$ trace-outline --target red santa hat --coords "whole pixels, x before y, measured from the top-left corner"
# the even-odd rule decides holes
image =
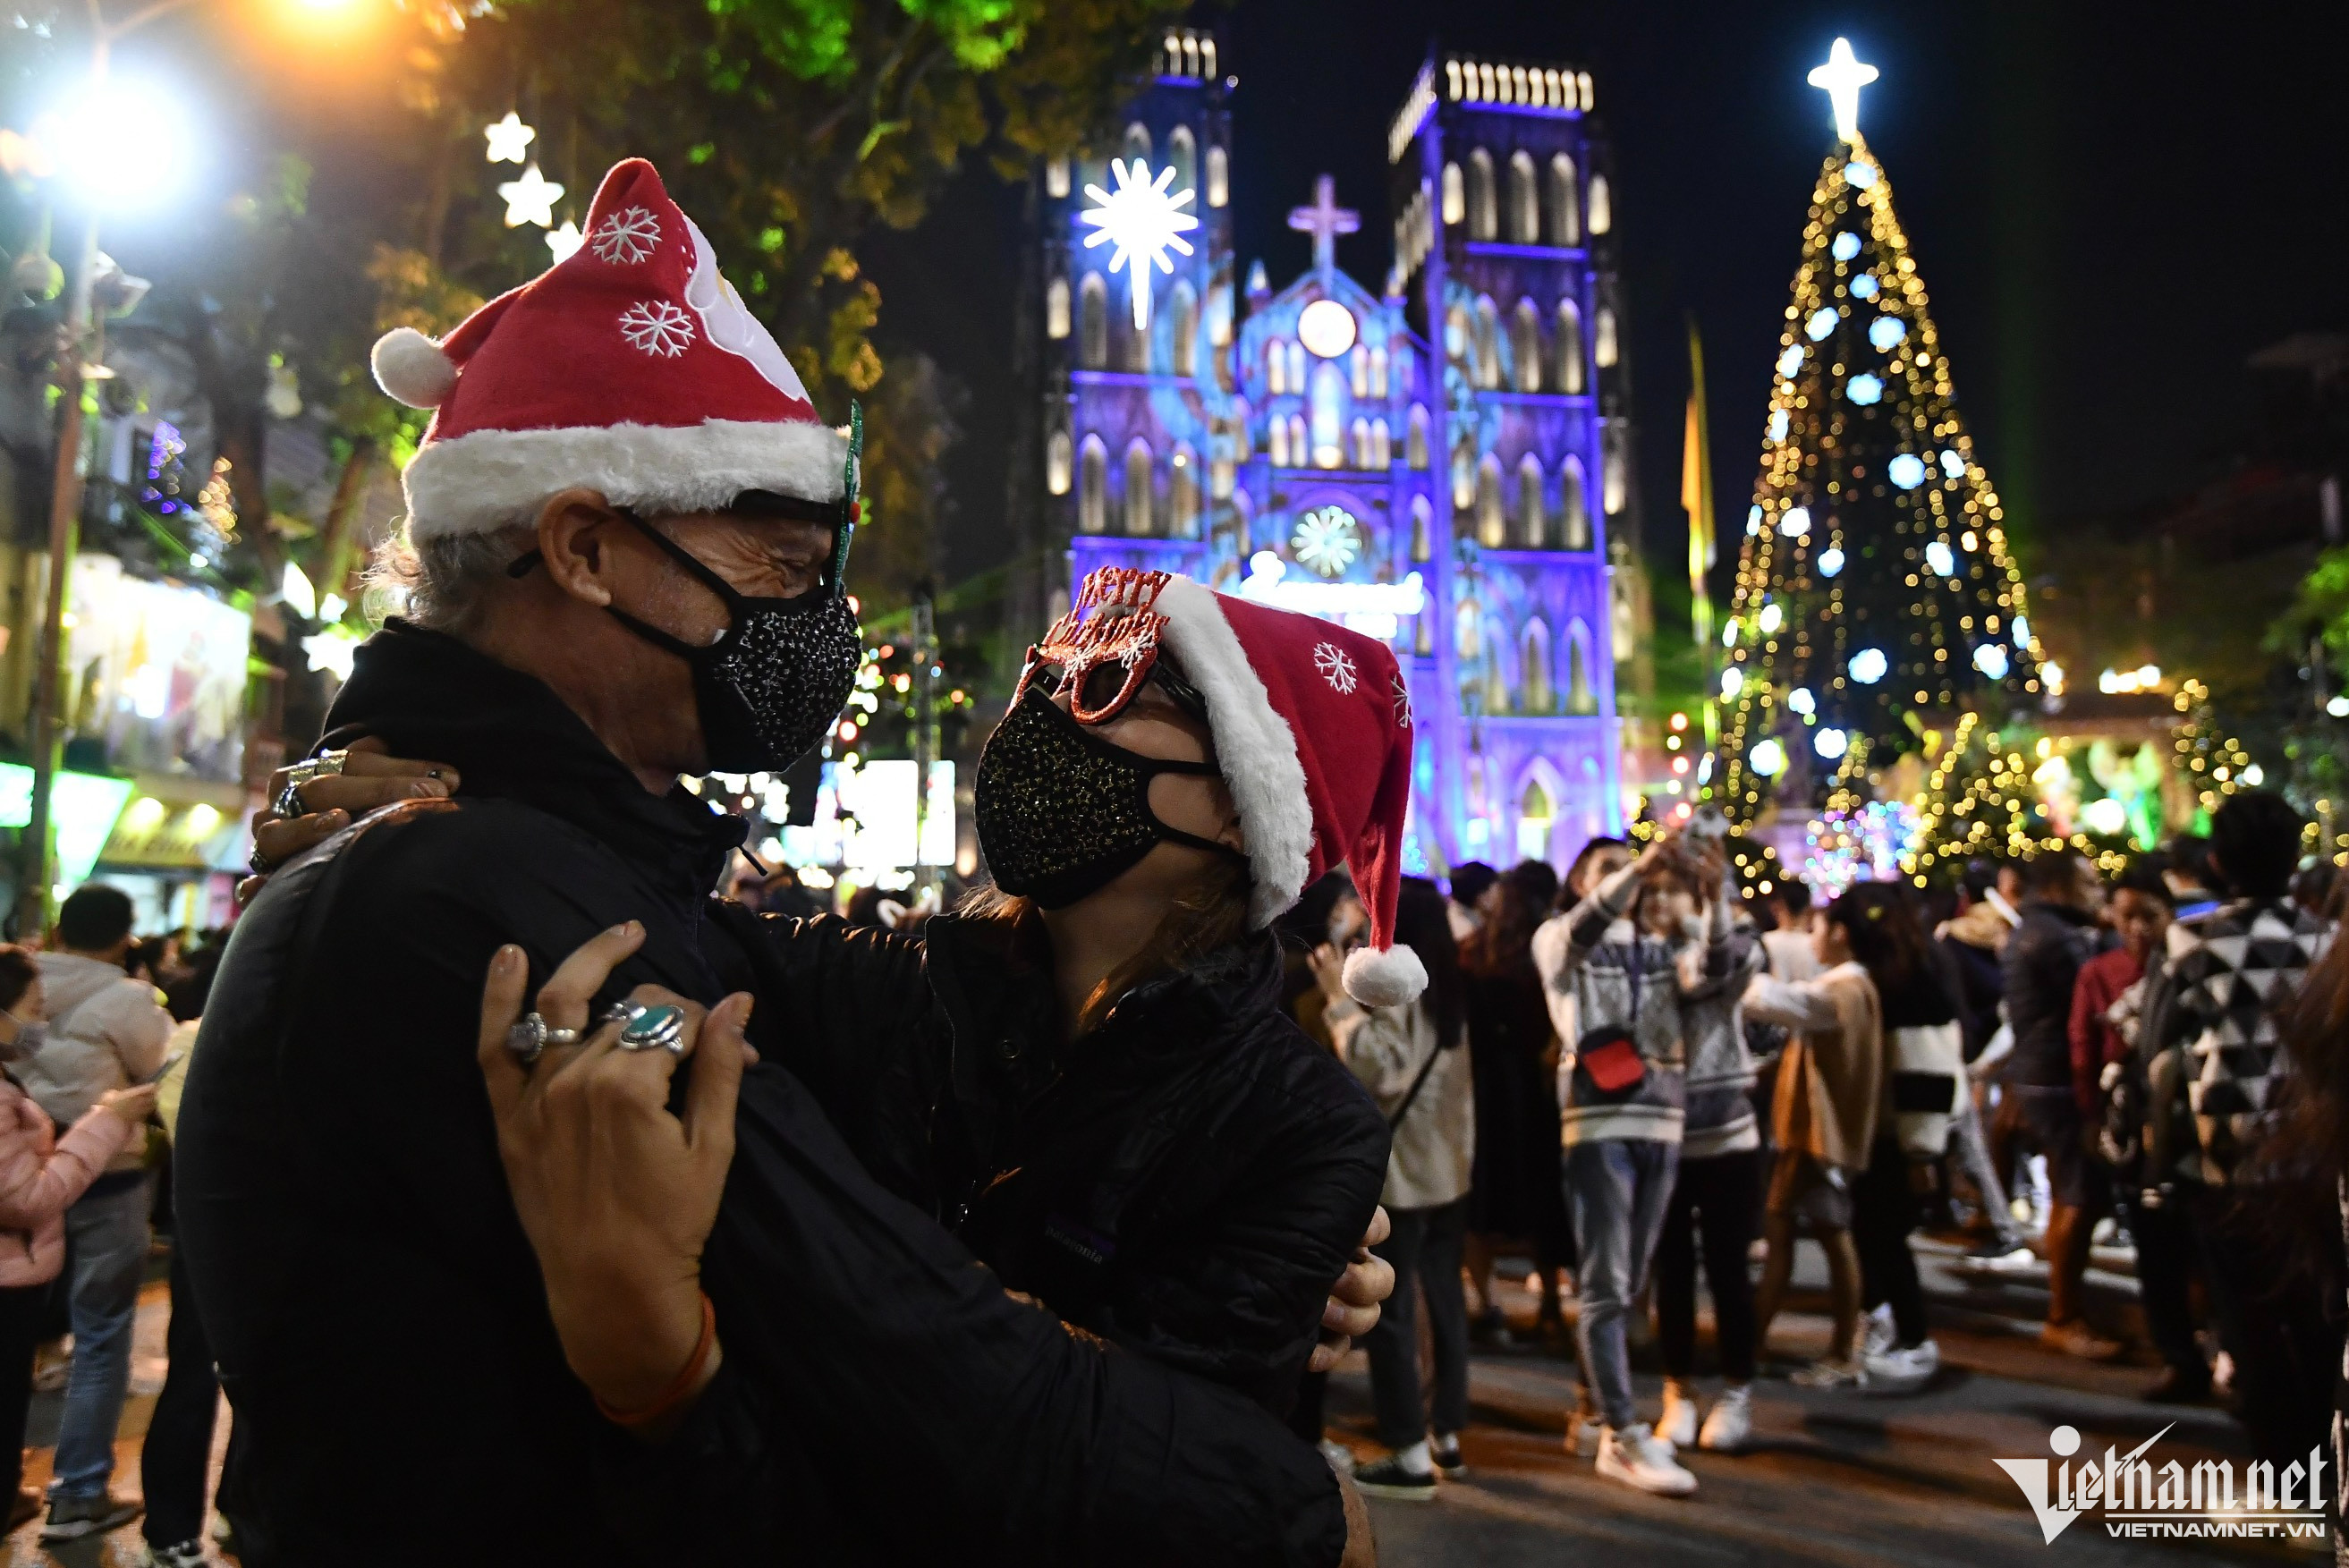
[[[1040,658],[1077,671],[1101,663],[1123,664],[1135,687],[1163,645],[1205,700],[1220,771],[1234,798],[1253,875],[1251,924],[1260,928],[1295,903],[1307,886],[1343,861],[1371,921],[1369,944],[1350,954],[1342,975],[1348,994],[1367,1006],[1398,1006],[1413,1000],[1426,985],[1425,967],[1411,948],[1392,945],[1411,776],[1413,718],[1409,694],[1396,660],[1387,645],[1323,620],[1213,592],[1186,577],[1106,567],[1088,575],[1073,606],[1038,646]]]
[[[545,498],[573,485],[600,490],[612,503],[669,512],[721,509],[750,490],[833,504],[846,494],[846,438],[820,422],[802,382],[774,341],[719,273],[709,242],[667,195],[651,163],[631,158],[610,170],[595,197],[580,249],[530,283],[488,303],[438,343],[411,328],[397,328],[376,343],[371,361],[378,384],[403,404],[436,409],[425,439],[403,473],[411,538],[421,540],[491,531],[525,520]]]

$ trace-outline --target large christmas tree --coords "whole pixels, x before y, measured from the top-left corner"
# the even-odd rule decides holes
[[[1834,99],[1838,134],[1816,185],[1774,382],[1759,478],[1747,520],[1717,697],[1719,748],[1703,795],[1745,823],[1775,801],[1806,812],[1823,802],[1852,752],[1872,770],[1939,749],[1968,713],[1998,726],[2039,705],[2039,660],[2021,580],[2007,548],[2002,505],[1956,408],[1951,377],[1884,171],[1856,128],[1857,88],[1875,76],[1838,38],[1832,61],[1810,77]]]

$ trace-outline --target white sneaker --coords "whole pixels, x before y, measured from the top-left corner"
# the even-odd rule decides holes
[[[1940,1368],[1938,1344],[1929,1338],[1915,1346],[1890,1348],[1863,1357],[1866,1392],[1875,1395],[1901,1395],[1920,1391],[1930,1382]]]
[[[1892,1349],[1896,1344],[1897,1333],[1889,1302],[1880,1305],[1862,1319],[1862,1340],[1860,1357],[1863,1360]]]
[[[1352,1450],[1344,1445],[1325,1438],[1317,1445],[1319,1452],[1335,1473],[1350,1476],[1355,1472],[1357,1460]]]
[[[1647,1424],[1637,1424],[1619,1430],[1609,1429],[1602,1433],[1596,1466],[1599,1474],[1658,1496],[1688,1496],[1697,1489],[1697,1477],[1679,1463],[1671,1450],[1662,1444]]]
[[[1597,1414],[1578,1409],[1569,1413],[1565,1438],[1565,1450],[1571,1457],[1587,1459],[1595,1458],[1599,1451],[1603,1424],[1602,1418]]]
[[[1675,1380],[1667,1380],[1664,1389],[1662,1409],[1655,1427],[1656,1437],[1676,1449],[1689,1446],[1696,1440],[1699,1419],[1697,1403],[1692,1391]]]
[[[1739,1453],[1750,1439],[1752,1429],[1751,1393],[1749,1385],[1731,1385],[1706,1415],[1697,1444],[1707,1452]]]

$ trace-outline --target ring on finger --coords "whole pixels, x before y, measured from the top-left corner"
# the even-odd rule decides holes
[[[275,799],[274,807],[281,817],[293,818],[306,814],[308,810],[301,794],[302,788],[318,778],[340,775],[346,770],[349,755],[347,749],[336,749],[297,761],[285,769],[287,782]]]
[[[585,1031],[549,1026],[539,1012],[533,1010],[515,1022],[508,1030],[506,1042],[509,1049],[526,1066],[533,1065],[548,1047],[577,1044]]]
[[[637,1052],[657,1048],[682,1055],[686,1016],[684,1009],[672,1004],[643,1004],[626,1003],[616,1006],[608,1016],[622,1026],[616,1044],[622,1051]]]

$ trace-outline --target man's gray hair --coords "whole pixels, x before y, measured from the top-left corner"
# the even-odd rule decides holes
[[[484,599],[515,560],[534,547],[533,518],[492,531],[432,537],[419,544],[412,542],[406,525],[393,532],[376,547],[365,578],[372,609],[380,615],[398,614],[420,626],[450,634],[465,630],[481,610]]]

